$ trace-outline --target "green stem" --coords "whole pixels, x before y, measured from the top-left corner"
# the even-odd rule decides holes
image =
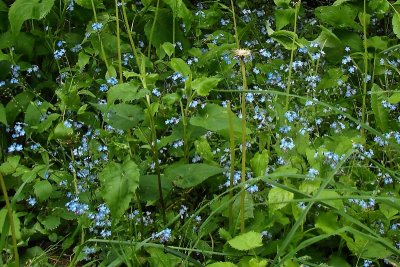
[[[235,1],[231,0],[231,9],[233,21],[235,34],[235,40],[237,48],[239,49],[240,47],[238,35],[236,19],[235,13],[234,2]]]
[[[159,193],[160,202],[162,210],[162,215],[164,226],[167,222],[166,217],[166,208],[163,196],[162,188],[161,173],[159,163],[157,142],[157,138],[155,125],[154,121],[152,108],[149,95],[146,95],[146,102],[151,130],[150,146],[152,147],[153,153],[153,158],[155,165],[157,176],[158,189]]]
[[[367,35],[366,14],[366,0],[364,0],[363,21],[363,35],[364,41],[363,39],[364,49],[364,53],[363,57],[364,61],[364,69],[363,86],[362,107],[362,123],[365,124],[366,108],[367,83],[368,67],[368,52]],[[361,134],[364,135],[364,129],[362,126],[361,130]]]
[[[182,117],[183,129],[183,134],[184,150],[184,154],[185,162],[188,163],[189,159],[189,151],[187,133],[187,117],[186,119],[187,110],[183,108],[183,104],[181,100],[180,101],[181,113]],[[190,103],[189,100],[188,98],[188,103]]]
[[[241,97],[242,104],[241,108],[242,116],[242,149],[241,154],[242,152],[241,169],[241,181],[243,188],[241,195],[240,203],[240,207],[241,213],[240,211],[241,232],[244,233],[245,229],[245,197],[246,191],[245,192],[246,169],[246,97],[247,85],[246,70],[244,60],[244,58],[241,58],[240,61],[243,85],[243,89]]]
[[[288,78],[286,88],[286,93],[289,94],[290,94],[291,84],[292,68],[294,57],[294,53],[296,49],[295,47],[296,43],[296,39],[297,23],[298,10],[301,4],[301,1],[298,1],[295,7],[295,12],[294,27],[293,34],[294,32],[291,50],[290,61],[289,65]],[[288,94],[286,97],[285,110],[287,111],[289,108],[290,97]]]
[[[117,46],[118,62],[119,78],[119,82],[122,83],[123,83],[123,79],[122,62],[121,49],[120,30],[119,17],[118,2],[119,1],[115,0],[115,7],[116,19],[117,37]]]
[[[7,189],[2,175],[0,172],[0,184],[3,192],[4,200],[6,204],[6,208],[8,213],[8,217],[11,230],[13,248],[14,252],[15,264],[15,266],[19,266],[19,257],[17,243],[16,236],[16,232],[13,217],[12,209],[9,200],[7,192]],[[6,235],[8,233],[2,233]]]
[[[157,0],[156,10],[155,11],[155,15],[151,29],[149,40],[148,54],[148,58],[150,58],[151,50],[152,40],[155,27],[158,16],[158,13],[160,0]]]
[[[98,31],[97,30],[97,35],[100,43],[101,53],[104,61],[106,65],[107,70],[109,70],[109,64],[107,60],[107,58],[102,41],[100,36],[100,32]],[[95,7],[94,2],[95,1],[91,0],[92,8],[94,16],[95,22],[98,23],[98,20],[96,11]]]
[[[233,204],[232,200],[233,196],[234,176],[235,160],[235,142],[234,138],[233,121],[233,116],[232,111],[230,105],[231,105],[229,100],[227,103],[227,108],[229,125],[230,147],[230,188],[229,197],[230,201],[228,213],[229,219],[229,228],[232,234],[233,234]]]

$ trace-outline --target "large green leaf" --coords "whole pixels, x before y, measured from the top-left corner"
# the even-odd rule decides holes
[[[385,133],[388,129],[388,112],[382,105],[382,100],[384,100],[383,90],[378,85],[374,83],[371,89],[371,105],[373,113],[374,113],[376,125]]]
[[[23,22],[30,19],[34,19],[39,20],[44,18],[50,11],[54,4],[54,0],[16,0],[11,6],[8,15],[12,32],[16,33],[19,32],[22,26]]]
[[[105,121],[115,128],[123,130],[127,130],[132,128],[137,125],[140,121],[144,120],[145,116],[143,109],[140,106],[122,103],[121,104],[111,105],[107,110],[105,117]]]
[[[257,152],[254,156],[250,161],[250,164],[254,173],[255,177],[263,176],[265,174],[267,166],[268,166],[269,160],[268,150],[263,150],[262,153]]]
[[[207,104],[205,108],[200,111],[198,116],[192,117],[190,121],[192,125],[201,127],[206,129],[212,131],[216,132],[226,137],[229,137],[229,125],[228,114],[227,109],[221,106],[214,104]],[[235,136],[240,140],[242,130],[241,121],[237,116],[233,114],[232,119],[233,129]],[[250,134],[251,132],[248,128],[245,133]]]
[[[4,106],[0,103],[0,123],[2,123],[7,126],[8,126],[6,115],[6,111]]]
[[[397,37],[398,38],[400,39],[400,15],[398,13],[394,13],[392,20],[392,23],[393,31]]]
[[[259,233],[252,231],[245,233],[235,237],[227,242],[234,248],[238,250],[245,251],[253,249],[262,246],[262,235]]]
[[[144,202],[154,202],[158,200],[159,198],[158,182],[158,178],[157,175],[143,175],[139,177],[141,178],[140,179],[138,192],[140,196],[140,200]],[[164,198],[169,192],[172,188],[172,182],[170,178],[163,175],[162,174],[161,179],[161,181],[163,194]]]
[[[169,165],[165,171],[165,175],[170,177],[174,179],[174,184],[181,188],[186,188],[193,187],[201,183],[207,179],[215,175],[222,173],[224,169],[210,165],[201,163],[197,164],[182,164],[176,163],[178,164]]]
[[[36,183],[35,182],[34,189],[35,195],[36,195],[38,199],[43,201],[48,199],[53,191],[53,188],[49,181],[45,180],[43,180]]]
[[[318,19],[322,22],[336,28],[352,28],[361,31],[362,27],[354,21],[358,14],[358,11],[356,7],[343,4],[345,5],[329,6],[322,6],[315,9],[315,14]]]
[[[202,78],[198,78],[192,81],[192,88],[196,91],[198,95],[203,96],[207,96],[211,90],[215,88],[218,84],[221,79],[216,77],[200,77]]]
[[[118,84],[110,88],[108,92],[107,93],[107,100],[110,104],[115,102],[115,100],[120,100],[124,102],[127,102],[139,99],[145,96],[150,91],[146,90],[142,90],[138,91],[138,85],[135,85],[131,83],[124,83],[122,84]]]
[[[130,202],[139,184],[139,179],[140,175],[138,166],[131,160],[127,160],[121,164],[113,162],[110,162],[103,170],[99,175],[101,186],[101,194],[103,198],[107,204],[110,210],[113,217],[118,218],[122,216],[124,212],[128,209]]]
[[[268,195],[268,199],[269,207],[270,214],[273,214],[274,211],[284,208],[289,202],[287,201],[293,200],[294,196],[294,194],[283,189],[276,187],[271,189]]]
[[[172,58],[171,61],[171,68],[175,71],[180,73],[184,76],[189,76],[190,73],[191,75],[191,71],[189,65],[183,60],[179,58]]]

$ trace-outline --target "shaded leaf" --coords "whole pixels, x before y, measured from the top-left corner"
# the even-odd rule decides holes
[[[215,175],[222,173],[224,169],[210,165],[201,163],[195,164],[181,164],[177,163],[179,164],[174,164],[167,167],[165,171],[165,175],[170,177],[174,179],[174,184],[181,188],[186,188],[193,187],[201,183],[207,179]]]
[[[42,201],[47,200],[50,196],[53,191],[53,188],[49,181],[45,180],[42,180],[34,184],[34,191],[37,198]]]

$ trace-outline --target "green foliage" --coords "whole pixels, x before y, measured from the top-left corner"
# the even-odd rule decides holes
[[[262,238],[261,234],[253,231],[248,232],[235,237],[232,239],[228,241],[229,245],[238,250],[245,251],[254,249],[263,245],[262,242]]]
[[[139,184],[139,178],[140,176],[138,167],[134,161],[130,160],[125,160],[122,164],[111,162],[103,169],[99,176],[101,184],[101,194],[103,198],[106,202],[110,210],[113,217],[117,218],[121,217],[128,208],[131,201]]]

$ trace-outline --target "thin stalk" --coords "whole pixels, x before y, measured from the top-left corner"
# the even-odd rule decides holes
[[[243,85],[243,89],[241,97],[242,104],[241,108],[242,116],[242,148],[241,181],[243,188],[245,190],[246,168],[246,95],[247,87],[246,70],[245,65],[244,58],[241,58],[240,61]],[[245,195],[247,191],[243,190],[241,194],[240,205],[241,213],[240,211],[241,232],[244,233],[245,229]]]
[[[229,220],[229,228],[232,234],[233,225],[232,223],[233,221],[233,200],[232,202],[233,196],[234,177],[235,159],[235,143],[234,139],[233,122],[233,116],[232,111],[230,105],[230,101],[227,102],[227,107],[229,126],[230,146],[230,184],[229,189],[230,187],[229,198],[230,200],[228,212]]]
[[[162,215],[164,226],[167,222],[166,217],[166,208],[163,196],[162,188],[161,173],[159,164],[158,159],[158,152],[157,141],[156,130],[153,116],[152,111],[152,109],[149,95],[146,95],[146,101],[148,112],[149,119],[151,130],[151,135],[150,144],[152,148],[153,152],[153,159],[155,163],[155,165],[157,176],[158,189],[159,193],[160,202],[162,210]]]
[[[175,41],[176,35],[175,37],[176,33],[175,31],[176,17],[176,5],[177,1],[174,1],[173,15],[172,36],[173,34],[172,38],[174,47],[175,45]],[[173,54],[174,55],[175,53],[175,48]]]
[[[109,68],[109,64],[107,60],[107,58],[102,41],[100,36],[100,32],[98,31],[97,30],[97,35],[100,43],[101,53],[104,61],[106,65],[107,71]],[[91,0],[92,8],[94,16],[95,22],[98,23],[98,20],[96,11],[95,7],[94,2],[95,1]]]
[[[122,63],[121,46],[120,33],[119,14],[118,2],[119,1],[115,0],[115,9],[116,17],[117,43],[117,48],[118,62],[119,82],[122,83],[123,83],[123,78]]]
[[[155,27],[158,16],[158,13],[160,0],[157,0],[156,10],[155,11],[155,15],[151,29],[150,34],[149,41],[148,54],[148,58],[150,58],[151,50],[152,40]]]
[[[237,27],[236,18],[235,13],[234,2],[235,1],[231,0],[231,9],[233,21],[235,34],[235,40],[237,48],[238,50],[240,46],[239,41]]]
[[[181,113],[182,117],[183,129],[183,133],[184,151],[184,158],[186,163],[188,163],[189,159],[189,151],[187,133],[187,120],[186,113],[187,115],[187,110],[183,108],[183,104],[181,100],[180,101]],[[188,99],[188,103],[190,103],[189,101]]]
[[[297,22],[298,10],[301,4],[301,1],[296,2],[295,11],[294,27],[293,32],[294,34],[292,43],[290,59],[288,74],[288,78],[286,88],[286,93],[289,94],[290,94],[291,84],[292,68],[294,57],[295,48],[296,40]],[[289,104],[290,98],[288,94],[286,97],[285,110],[287,111],[289,108]]]
[[[16,236],[16,232],[13,218],[12,209],[9,200],[7,192],[7,189],[2,175],[0,172],[0,184],[3,192],[4,200],[6,204],[6,208],[7,210],[10,227],[12,237],[12,241],[14,253],[15,265],[19,267],[19,257],[17,243]],[[6,235],[8,234],[6,233],[2,233]]]
[[[366,0],[364,0],[363,21],[363,35],[364,41],[363,39],[364,49],[364,53],[363,57],[364,61],[364,69],[363,86],[362,107],[362,123],[365,124],[366,108],[367,83],[368,67],[368,52],[367,35],[366,14]],[[361,133],[363,136],[365,132],[364,129],[365,128],[361,128]]]

